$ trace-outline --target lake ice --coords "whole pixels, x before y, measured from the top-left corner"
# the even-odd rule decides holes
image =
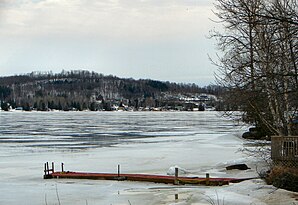
[[[45,204],[69,204],[73,205],[112,204],[209,204],[208,199],[218,197],[215,193],[225,195],[225,202],[240,199],[243,195],[231,194],[228,187],[178,186],[152,183],[62,179],[43,179],[43,166],[46,161],[55,162],[56,169],[60,170],[60,162],[65,163],[65,170],[74,171],[97,172],[117,172],[117,165],[121,164],[121,173],[142,173],[166,175],[171,167],[178,166],[184,169],[186,175],[203,176],[209,172],[210,176],[227,177],[253,177],[257,176],[254,169],[243,171],[226,171],[225,166],[235,163],[248,162],[250,167],[259,164],[258,159],[252,159],[239,151],[243,146],[244,140],[239,137],[247,127],[232,120],[222,117],[221,113],[213,112],[0,112],[0,204],[9,204],[13,205],[26,204],[30,205]],[[248,204],[259,201],[246,196],[242,204]],[[179,199],[175,201],[175,194],[179,195]]]

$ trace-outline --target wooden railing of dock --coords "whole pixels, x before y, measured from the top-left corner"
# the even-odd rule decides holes
[[[278,165],[290,167],[298,167],[298,136],[275,136],[271,137],[271,156],[274,165]]]

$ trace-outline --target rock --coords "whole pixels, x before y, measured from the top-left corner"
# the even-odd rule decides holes
[[[264,132],[260,129],[253,127],[248,129],[250,130],[249,131],[244,133],[243,133],[242,137],[245,139],[261,140],[262,140],[266,139],[266,135],[267,136],[265,132]]]
[[[242,138],[247,139],[255,139],[255,136],[250,132],[245,132],[244,134],[243,132]]]
[[[226,167],[226,170],[234,170],[232,169],[244,170],[251,169],[245,164],[234,164],[236,165],[231,165]]]

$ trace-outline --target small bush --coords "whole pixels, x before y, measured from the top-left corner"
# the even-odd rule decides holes
[[[279,188],[285,189],[291,191],[298,192],[298,169],[296,168],[290,168],[279,166],[274,166],[269,173],[266,178],[266,182],[269,184],[271,184],[276,187]]]

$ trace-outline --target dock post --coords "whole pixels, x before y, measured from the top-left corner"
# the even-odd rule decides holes
[[[50,173],[51,170],[54,170],[49,168],[49,163],[47,162],[45,163],[44,164],[44,179],[48,179],[53,177],[52,176]]]
[[[54,162],[52,162],[52,173],[54,173]]]
[[[179,170],[176,166],[175,169],[175,174],[174,185],[178,185],[179,183],[178,178],[178,174]]]
[[[46,162],[46,165],[47,175],[51,174],[49,172],[49,164],[50,163]]]
[[[64,172],[64,163],[61,163],[61,172]]]
[[[44,165],[44,176],[48,175],[47,174],[47,168],[46,170],[47,166],[46,168],[46,162]]]
[[[210,183],[210,177],[209,173],[206,173],[206,185],[208,186]]]
[[[117,172],[118,170],[117,174],[118,172],[118,181],[120,178],[120,165],[118,164]]]

